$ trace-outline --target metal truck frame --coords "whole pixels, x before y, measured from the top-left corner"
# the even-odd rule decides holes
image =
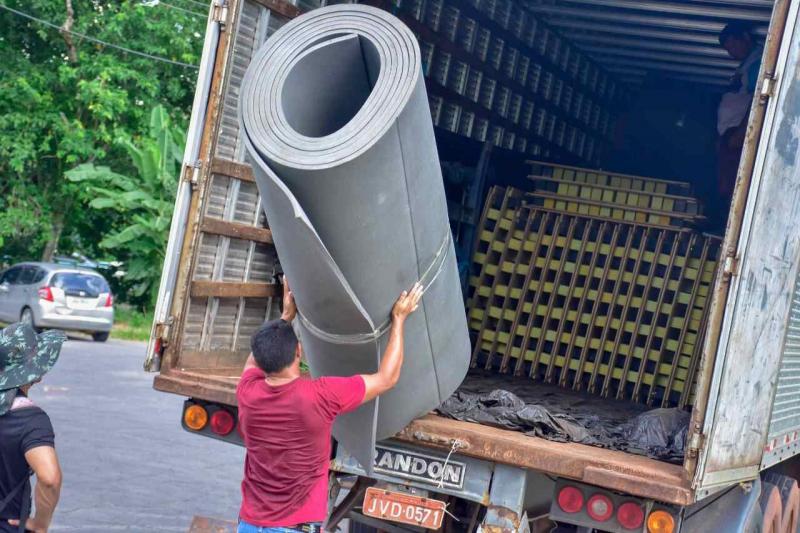
[[[676,518],[677,530],[690,531],[752,531],[768,521],[758,504],[774,485],[790,479],[775,472],[792,473],[800,447],[800,220],[800,69],[800,0],[775,1],[758,85],[714,289],[690,427],[687,456],[682,467],[620,452],[546,440],[431,415],[417,419],[393,439],[380,445],[372,478],[340,447],[332,461],[332,522],[349,517],[387,531],[401,530],[398,526],[369,519],[352,512],[367,486],[378,483],[419,493],[474,502],[483,515],[467,527],[489,531],[525,531],[539,523],[524,513],[533,499],[546,507],[566,481],[605,494],[615,502],[630,499],[643,503],[648,513],[662,508]],[[237,333],[247,298],[270,299],[278,295],[279,286],[266,280],[233,282],[198,278],[196,268],[204,236],[248,242],[250,258],[256,246],[271,243],[271,233],[261,225],[259,214],[249,223],[207,214],[215,175],[237,184],[253,184],[252,172],[237,141],[238,125],[234,123],[237,86],[251,54],[276,26],[300,14],[301,9],[285,0],[214,0],[210,9],[195,98],[145,368],[157,372],[154,388],[188,397],[187,406],[202,404],[210,413],[223,409],[235,415],[235,387],[239,370],[220,355],[212,373],[199,366],[180,365],[191,299],[218,300],[206,312],[217,313],[219,298],[242,302],[234,326]],[[549,517],[590,529],[592,521],[561,516],[553,503]],[[207,428],[197,433],[241,444],[237,434],[220,437]],[[795,524],[800,506],[784,498],[783,514],[794,512]],[[219,154],[223,141],[231,147],[226,157]],[[414,460],[420,465],[413,471],[403,467]],[[774,506],[763,508],[774,515]]]

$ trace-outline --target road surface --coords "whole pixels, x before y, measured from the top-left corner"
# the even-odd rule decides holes
[[[188,434],[179,426],[182,398],[152,390],[152,375],[141,370],[145,352],[145,344],[113,340],[101,343],[71,338],[64,346],[59,362],[51,373],[31,391],[31,398],[50,414],[56,433],[56,444],[64,473],[62,496],[51,532],[99,532],[132,531],[136,532],[187,531],[192,517],[197,514],[235,520],[238,510],[244,451],[240,447]]]

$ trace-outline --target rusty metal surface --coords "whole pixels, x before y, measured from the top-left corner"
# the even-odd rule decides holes
[[[237,526],[236,522],[205,517],[195,516],[187,533],[235,533]]]
[[[174,318],[178,327],[172,329],[172,338],[165,351],[163,367],[170,368],[176,366],[180,353],[184,322],[182,318],[188,310],[190,280],[196,263],[190,259],[199,245],[200,234],[199,229],[203,202],[202,202],[210,176],[210,165],[205,165],[201,170],[196,190],[193,191],[189,212],[189,221],[181,251],[181,264],[175,286],[176,290],[173,298],[170,316]],[[201,161],[209,161],[211,155],[219,119],[219,109],[222,96],[224,72],[228,59],[232,32],[224,31],[220,35],[212,77],[212,82],[208,102],[199,155]],[[236,17],[242,0],[229,0],[228,22]]]
[[[154,389],[160,391],[219,403],[232,406],[236,406],[236,383],[239,379],[231,379],[227,380],[223,378],[192,373],[181,372],[177,370],[166,370],[154,378]]]
[[[464,443],[457,453],[467,456],[570,478],[639,496],[685,506],[693,501],[690,487],[681,467],[626,453],[569,443],[556,443],[514,432],[428,415],[414,421],[397,435],[398,440],[422,446],[449,451],[456,440]],[[236,405],[235,390],[236,379],[172,370],[157,377],[155,383],[156,390],[198,398],[230,405]]]
[[[399,440],[448,450],[451,442],[456,439],[464,443],[459,449],[460,454],[573,479],[642,497],[685,506],[693,501],[691,488],[681,466],[669,464],[621,452],[594,448],[572,443],[557,443],[513,432],[465,422],[454,421],[433,415],[428,415],[414,421],[397,436]]]
[[[288,18],[293,18],[300,15],[303,12],[297,7],[291,3],[285,0],[252,0],[266,8]]]

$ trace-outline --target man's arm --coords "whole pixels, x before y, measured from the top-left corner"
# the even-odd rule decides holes
[[[39,446],[28,450],[25,454],[25,458],[36,476],[36,484],[34,493],[35,509],[35,515],[27,520],[26,529],[39,533],[47,533],[57,504],[59,499],[62,482],[62,475],[55,449],[50,446]],[[19,520],[8,520],[11,525],[18,526]]]
[[[404,356],[404,345],[403,336],[405,319],[416,310],[423,293],[423,286],[417,282],[410,292],[404,291],[394,305],[392,312],[392,322],[389,341],[381,360],[380,366],[377,373],[362,376],[365,383],[365,394],[363,404],[370,401],[394,387],[399,380]]]
[[[289,323],[293,321],[297,313],[297,309],[293,294],[288,284],[288,280],[284,275],[283,282],[283,309],[281,319]],[[243,373],[252,368],[259,368],[251,352],[246,360]]]

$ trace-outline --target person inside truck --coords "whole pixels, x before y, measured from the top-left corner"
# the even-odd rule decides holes
[[[54,366],[67,335],[60,331],[52,330],[37,335],[30,324],[18,323],[7,327],[0,332],[0,533],[21,533],[26,532],[47,533],[59,498],[61,486],[61,472],[54,444],[54,431],[48,415],[28,398],[28,391]],[[36,474],[35,511],[31,517],[31,487],[29,477]]]
[[[719,42],[732,58],[741,61],[730,82],[727,91],[721,98],[718,110],[717,132],[719,136],[718,141],[718,192],[722,206],[727,207],[731,199],[744,142],[751,103],[754,95],[763,52],[763,48],[756,40],[752,32],[752,25],[742,21],[735,21],[726,25],[719,36]]]
[[[293,296],[284,280],[283,312],[280,319],[265,323],[251,338],[251,350],[237,389],[239,424],[247,450],[245,462],[238,533],[303,531],[313,533],[320,532],[327,513],[328,478],[332,425],[336,416],[353,410],[393,388],[398,382],[404,356],[403,336],[405,319],[417,309],[423,290],[420,284],[401,294],[392,308],[389,339],[377,372],[373,374],[309,379],[301,374],[302,349],[291,324],[297,313]]]

